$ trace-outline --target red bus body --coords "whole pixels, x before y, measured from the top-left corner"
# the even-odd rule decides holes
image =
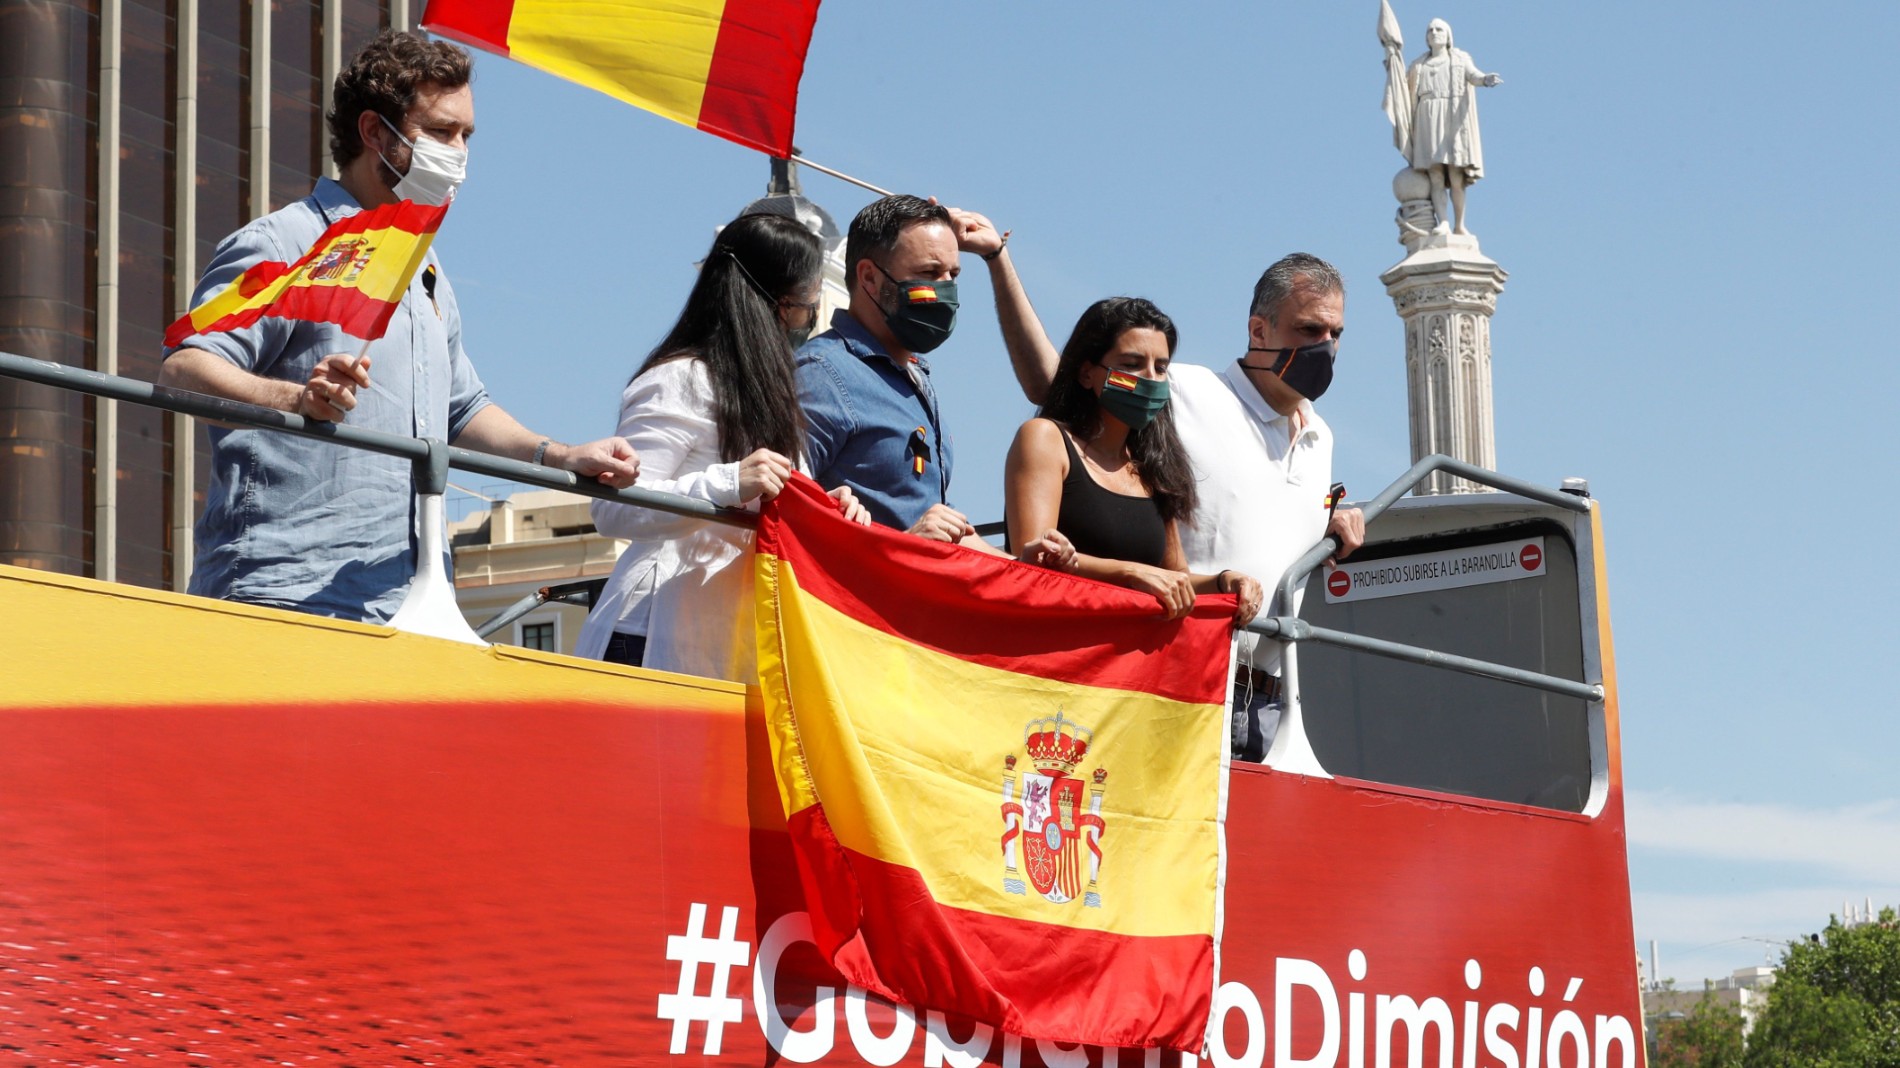
[[[0,1048],[24,1064],[575,1065],[688,1062],[950,1065],[1174,1065],[1179,1053],[1054,1047],[869,999],[829,978],[807,942],[758,704],[740,687],[22,571],[0,567],[0,644],[8,661],[0,697]],[[1575,546],[1584,679],[1603,682],[1608,699],[1591,707],[1588,800],[1575,812],[1403,785],[1235,765],[1230,781],[1216,1065],[1620,1068],[1642,1064],[1642,1035],[1628,887],[1613,673],[1598,518],[1485,494],[1486,501],[1396,509],[1375,533],[1389,541],[1537,521]],[[1327,714],[1310,694],[1308,719]]]

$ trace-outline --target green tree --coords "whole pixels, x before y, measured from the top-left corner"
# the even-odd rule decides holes
[[[1683,1017],[1662,1020],[1655,1027],[1655,1052],[1649,1062],[1650,1068],[1742,1068],[1744,1055],[1743,1018],[1737,1010],[1716,1000],[1712,991],[1706,993]]]
[[[1900,924],[1892,907],[1882,910],[1876,922],[1848,928],[1835,918],[1816,939],[1793,943],[1783,958],[1767,1002],[1750,1035],[1744,1062],[1746,1068],[1900,1068]]]

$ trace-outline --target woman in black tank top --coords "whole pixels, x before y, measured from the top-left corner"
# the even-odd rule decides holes
[[[1178,337],[1171,319],[1143,298],[1110,298],[1085,310],[1063,352],[1048,394],[1036,418],[1021,426],[1006,463],[1006,517],[1010,541],[1021,558],[1155,595],[1169,619],[1186,615],[1198,593],[1234,593],[1237,597],[1236,624],[1250,622],[1262,603],[1262,589],[1255,579],[1229,570],[1213,576],[1187,573],[1177,523],[1191,519],[1196,505],[1194,482],[1167,405],[1167,369]]]

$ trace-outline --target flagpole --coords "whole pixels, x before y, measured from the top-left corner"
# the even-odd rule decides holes
[[[841,180],[861,187],[882,196],[892,196],[892,192],[824,165],[814,162],[803,156],[795,153],[790,159],[801,166],[807,167]]]

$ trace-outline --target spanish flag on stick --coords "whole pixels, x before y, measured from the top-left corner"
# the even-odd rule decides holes
[[[435,33],[510,58],[602,92],[675,121],[781,158],[791,157],[797,92],[820,0],[429,0],[421,25]]]
[[[175,347],[196,334],[238,330],[266,316],[334,323],[352,335],[369,341],[381,337],[417,270],[421,266],[448,206],[424,206],[405,200],[343,218],[328,228],[304,256],[293,264],[267,260],[253,265],[222,291],[178,319],[166,332],[164,344]]]
[[[763,511],[756,544],[759,662],[778,783],[818,949],[848,980],[894,1001],[958,1015],[1027,1037],[1119,1047],[1154,1046],[1201,1052],[1217,980],[1227,744],[1224,713],[1231,665],[1231,598],[1205,598],[1184,621],[1164,621],[1153,598],[1128,590],[844,520],[814,482],[799,476]]]

